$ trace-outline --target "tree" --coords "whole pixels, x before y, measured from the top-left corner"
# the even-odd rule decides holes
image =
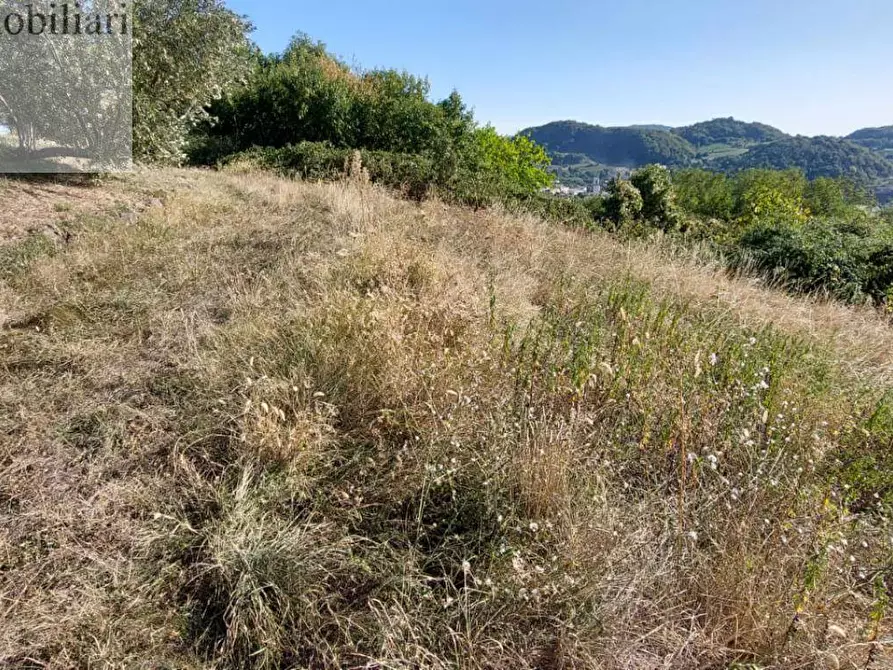
[[[453,190],[459,195],[459,199],[476,206],[483,206],[498,200],[529,197],[553,183],[554,177],[547,170],[549,159],[544,149],[525,136],[520,135],[510,138],[501,135],[490,125],[473,131],[471,144],[464,147],[456,173],[451,181]]]
[[[731,180],[726,175],[699,169],[686,169],[672,174],[672,181],[679,207],[686,212],[703,217],[727,221],[731,219],[733,214],[735,199]]]
[[[208,117],[207,106],[247,75],[251,56],[246,36],[250,29],[248,21],[227,9],[221,0],[140,0],[134,7],[133,75],[133,135],[135,156],[152,161],[180,161],[184,156],[184,149],[189,131],[202,120]]]
[[[630,182],[641,194],[643,204],[642,209],[642,216],[654,225],[664,230],[673,230],[679,227],[680,218],[676,202],[676,198],[668,169],[660,165],[649,165],[633,173]]]
[[[607,189],[607,197],[605,201],[605,211],[608,217],[619,227],[627,227],[636,221],[643,211],[644,203],[641,193],[630,181],[619,178],[615,178],[609,182]]]
[[[214,125],[206,124],[203,130],[209,138],[227,138],[232,151],[245,150],[253,146],[281,147],[302,142],[329,142],[338,148],[356,148],[404,153],[447,152],[457,126],[468,132],[462,110],[453,110],[449,104],[436,104],[428,100],[430,86],[426,80],[401,71],[380,69],[365,72],[353,70],[327,51],[324,44],[299,34],[283,54],[259,59],[256,69],[243,86],[238,87],[211,108]],[[454,113],[460,114],[460,118],[449,117]]]

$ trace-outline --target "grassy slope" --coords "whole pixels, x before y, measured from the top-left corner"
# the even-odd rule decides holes
[[[890,635],[890,621],[878,603],[893,540],[872,494],[836,486],[839,453],[889,449],[883,416],[868,422],[893,374],[893,333],[871,314],[788,297],[651,249],[492,213],[404,203],[363,185],[306,185],[262,175],[150,172],[93,187],[110,205],[97,213],[59,207],[75,232],[72,241],[19,239],[0,258],[0,664],[40,667],[252,667],[725,667],[736,661],[786,667],[884,664],[883,651],[869,642]],[[132,223],[115,213],[163,193],[164,206],[145,208]]]

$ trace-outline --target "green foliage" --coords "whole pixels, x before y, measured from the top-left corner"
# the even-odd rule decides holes
[[[354,71],[327,51],[324,45],[299,34],[283,54],[258,59],[256,70],[245,84],[212,107],[214,123],[205,124],[190,148],[194,162],[212,164],[256,147],[269,148],[246,156],[268,167],[309,179],[329,179],[341,174],[348,150],[358,149],[373,181],[398,187],[417,199],[434,189],[450,200],[476,206],[530,196],[552,183],[545,151],[525,137],[503,138],[491,127],[479,128],[457,92],[437,104],[428,100],[429,82],[397,70]]]
[[[250,27],[246,20],[227,9],[221,0],[144,0],[134,5],[133,74],[133,149],[135,157],[142,160],[177,162],[184,158],[188,134],[196,124],[207,117],[206,107],[216,98],[247,74],[251,56],[246,37]]]
[[[808,216],[803,198],[807,185],[807,180],[799,170],[776,171],[768,170],[748,170],[737,177],[734,182],[736,200],[735,213],[743,223],[748,224],[772,222],[801,223],[805,222]]]
[[[854,206],[869,207],[874,204],[874,199],[865,189],[846,179],[840,178],[820,177],[808,183],[804,193],[805,204],[811,214],[819,216],[850,216],[854,210]]]
[[[826,177],[821,177],[809,183],[806,189],[805,196],[805,205],[811,213],[820,216],[839,216],[845,214],[848,208],[843,183],[839,180]]]
[[[888,513],[893,509],[893,391],[888,391],[872,408],[864,423],[864,428],[856,433],[857,437],[836,454],[835,465],[831,473],[847,493],[847,501],[851,510],[859,512],[879,509]]]
[[[450,152],[451,146],[472,129],[473,121],[457,93],[439,104],[428,101],[429,83],[408,73],[391,70],[356,72],[326,51],[325,45],[299,34],[283,54],[262,58],[248,82],[212,107],[214,122],[203,129],[208,142],[225,136],[235,152],[257,146],[281,147],[302,142],[328,142],[335,146],[405,153]]]
[[[737,265],[754,267],[797,290],[826,292],[846,301],[888,303],[893,293],[893,218],[873,213],[866,205],[871,202],[865,191],[849,180],[822,177],[809,181],[800,170],[748,170],[731,177],[699,170],[684,170],[673,175],[673,186],[677,193],[679,206],[686,214],[711,221],[711,225],[695,225],[698,235],[712,241]]]
[[[862,301],[868,298],[879,302],[884,300],[893,282],[893,230],[886,226],[856,226],[850,221],[831,218],[815,218],[806,223],[776,221],[758,224],[746,230],[738,242],[740,249],[748,254],[758,267],[796,285],[803,290],[812,291],[821,290],[848,301]]]
[[[352,154],[356,151],[371,181],[400,191],[411,198],[420,199],[435,191],[448,200],[462,204],[484,206],[500,201],[504,202],[533,201],[539,190],[538,184],[546,181],[551,177],[532,162],[544,156],[543,151],[525,139],[519,141],[500,137],[490,128],[475,133],[481,140],[477,147],[481,152],[462,157],[462,163],[455,172],[443,172],[443,166],[432,155],[342,148],[325,142],[304,142],[279,148],[257,147],[228,157],[223,163],[236,164],[242,162],[308,180],[335,180],[345,175]],[[487,158],[486,150],[490,150],[492,163],[481,163],[478,170],[465,161]]]
[[[766,168],[776,170],[783,170],[793,167],[801,168],[808,178],[827,177],[846,177],[864,184],[893,177],[893,164],[882,156],[847,140],[830,137],[792,137],[770,143],[756,146],[740,156],[715,160],[715,167],[720,170],[733,172],[751,168]]]
[[[514,207],[524,212],[532,213],[552,222],[573,227],[592,228],[594,223],[604,215],[603,206],[604,201],[600,198],[560,198],[539,193],[529,196],[521,197],[509,202],[510,207]]]
[[[893,126],[888,126],[884,127],[860,129],[845,138],[851,141],[869,149],[882,152],[889,156],[893,149]]]
[[[731,219],[735,206],[735,196],[733,188],[733,182],[726,175],[699,169],[687,169],[676,172],[671,176],[679,207],[685,211],[701,217],[727,220]]]
[[[224,164],[235,164],[245,162],[261,168],[273,170],[285,175],[296,177],[310,181],[325,181],[337,179],[343,174],[345,163],[349,157],[349,150],[335,148],[330,143],[302,142],[297,144],[280,148],[266,147],[256,147],[248,151],[231,155],[224,160]]]
[[[354,150],[335,147],[328,143],[303,142],[280,148],[257,148],[231,156],[224,162],[234,164],[244,162],[257,167],[273,170],[282,174],[312,181],[329,181],[338,179],[345,175]],[[423,198],[431,188],[437,186],[435,165],[431,159],[421,155],[367,150],[358,152],[363,166],[372,182],[395,188],[414,198]]]
[[[545,187],[551,185],[554,179],[546,170],[550,160],[544,150],[526,137],[520,135],[513,138],[501,137],[490,125],[474,131],[471,136],[472,140],[459,160],[458,169],[449,182],[450,189],[459,201],[477,206],[484,206],[494,202],[536,194]]]
[[[627,227],[636,221],[643,212],[644,204],[642,194],[629,180],[615,179],[609,183],[605,203],[605,211],[608,218],[619,228]]]
[[[656,163],[672,166],[687,166],[696,156],[696,149],[680,136],[665,131],[640,128],[607,128],[571,121],[561,121],[521,131],[552,153],[557,152],[582,154],[602,165],[635,167]]]
[[[498,174],[508,181],[509,185],[524,192],[534,192],[551,185],[554,179],[545,171],[550,161],[544,149],[525,136],[519,135],[511,139],[499,135],[490,125],[477,133],[477,140],[481,148],[484,167]]]
[[[696,169],[682,170],[672,174],[662,166],[649,166],[634,173],[630,181],[616,179],[609,184],[606,199],[593,198],[589,212],[593,221],[628,235],[641,235],[656,230],[684,235],[682,239],[700,239],[712,243],[734,266],[755,269],[794,290],[823,292],[845,301],[891,305],[893,297],[893,214],[873,212],[865,206],[866,193],[845,179],[820,178],[809,182],[800,170],[749,170],[732,177]]]
[[[696,146],[701,147],[716,144],[737,144],[756,143],[779,140],[788,137],[785,133],[771,126],[759,123],[747,123],[730,118],[719,118],[709,121],[697,123],[686,127],[675,129],[674,132]]]
[[[639,191],[643,203],[641,212],[644,219],[656,227],[665,230],[673,230],[679,227],[680,221],[679,212],[676,205],[675,193],[672,186],[669,170],[663,166],[651,165],[635,172],[632,176],[630,182]]]

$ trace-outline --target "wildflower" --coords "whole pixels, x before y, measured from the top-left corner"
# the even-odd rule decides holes
[[[462,565],[462,569],[463,573],[467,575],[471,573],[471,565],[469,561],[467,560],[463,560]]]
[[[539,528],[539,525],[535,522],[531,522],[529,526],[530,531],[534,533],[538,532]]]
[[[718,356],[715,352],[710,355],[709,361],[711,366],[716,366],[718,362]]]
[[[689,531],[687,534],[688,538],[692,541],[695,542],[698,540],[698,536],[697,532],[693,531]]]

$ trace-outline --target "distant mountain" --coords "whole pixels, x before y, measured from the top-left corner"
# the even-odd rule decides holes
[[[893,126],[888,126],[884,127],[860,129],[845,138],[869,149],[880,152],[888,158],[893,158]]]
[[[748,123],[728,117],[698,123],[685,127],[673,129],[673,132],[697,147],[719,144],[750,144],[768,142],[784,139],[790,136],[780,130],[762,123]]]
[[[640,167],[650,163],[658,163],[673,167],[699,167],[726,172],[734,172],[750,168],[801,169],[811,178],[822,176],[845,176],[877,189],[880,194],[893,185],[893,127],[862,129],[845,138],[791,136],[769,125],[739,121],[733,118],[719,118],[679,128],[668,129],[658,125],[619,127],[604,127],[573,121],[560,121],[520,131],[546,148],[554,160],[555,171],[564,184],[589,184],[595,176],[607,174],[611,169]]]
[[[798,136],[758,145],[740,156],[716,160],[714,165],[724,171],[734,171],[750,168],[784,169],[794,167],[802,169],[808,178],[845,176],[861,183],[875,183],[879,181],[893,179],[893,163],[877,153],[846,139],[831,137],[808,137]]]
[[[658,124],[636,124],[628,126],[629,128],[647,130],[672,131],[674,127]]]
[[[691,144],[682,138],[668,131],[631,127],[619,127],[607,128],[574,121],[558,121],[535,128],[526,129],[520,132],[543,146],[551,153],[582,154],[598,164],[622,167],[636,167],[651,163],[660,163],[672,166],[686,165],[696,158],[697,152]]]

